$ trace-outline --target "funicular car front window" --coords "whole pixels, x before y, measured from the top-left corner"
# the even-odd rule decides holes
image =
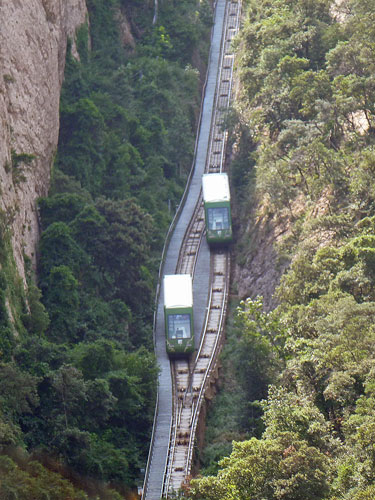
[[[213,208],[208,208],[208,229],[213,230],[218,230],[229,229],[229,211],[227,207],[217,207]]]
[[[174,315],[168,315],[168,337],[171,339],[191,338],[190,321],[190,314],[176,314]]]

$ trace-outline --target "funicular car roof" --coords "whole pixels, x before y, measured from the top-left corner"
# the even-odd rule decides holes
[[[193,303],[192,283],[192,279],[190,274],[177,274],[173,275],[164,275],[164,304],[166,308],[192,307]]]
[[[213,173],[211,174],[205,174],[202,176],[203,198],[205,202],[230,201],[230,194],[228,177],[226,173]]]

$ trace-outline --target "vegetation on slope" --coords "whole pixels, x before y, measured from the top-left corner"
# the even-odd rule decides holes
[[[69,43],[61,101],[60,134],[50,195],[39,203],[42,229],[37,287],[30,284],[28,300],[20,300],[20,310],[13,320],[20,321],[17,340],[11,334],[12,320],[7,313],[5,287],[10,285],[2,265],[0,305],[1,351],[0,375],[1,379],[0,446],[4,453],[18,445],[59,473],[64,463],[67,477],[73,476],[90,497],[119,498],[115,492],[99,494],[100,488],[85,489],[83,477],[90,476],[113,485],[120,491],[141,481],[140,468],[145,466],[151,429],[158,368],[153,354],[152,331],[154,288],[164,237],[179,200],[191,166],[200,97],[199,71],[192,66],[193,61],[204,66],[211,24],[211,9],[208,1],[182,0],[178,2],[164,1],[160,6],[157,26],[152,26],[153,4],[142,0],[88,0],[89,22],[77,34],[78,61],[73,57]],[[53,498],[45,483],[54,484],[54,475],[33,463],[19,464],[3,458],[0,467],[0,498]],[[86,498],[86,493],[69,491],[70,485],[61,482],[59,498]],[[12,476],[25,485],[22,492],[14,490]],[[125,16],[133,34],[122,32]]]
[[[289,229],[279,248],[280,256],[289,258],[290,264],[275,292],[280,306],[270,312],[263,312],[261,299],[241,302],[226,355],[231,365],[230,375],[241,388],[236,425],[225,432],[246,435],[252,439],[234,443],[231,455],[219,461],[219,472],[191,482],[190,499],[252,499],[371,500],[375,494],[374,425],[375,377],[375,236],[374,148],[375,90],[374,81],[375,5],[367,0],[346,0],[336,3],[324,0],[248,0],[243,30],[237,43],[241,88],[239,104],[239,130],[243,130],[241,155],[234,167],[234,181],[241,176],[251,181],[239,191],[243,212],[256,202],[262,216],[276,223],[287,220]],[[216,447],[226,445],[215,432]],[[255,195],[249,203],[248,193]]]

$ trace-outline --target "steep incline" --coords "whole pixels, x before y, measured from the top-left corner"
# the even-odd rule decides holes
[[[215,23],[213,31],[207,80],[203,105],[200,129],[195,158],[194,172],[191,181],[187,198],[171,239],[165,259],[163,274],[175,274],[181,244],[188,224],[196,206],[201,188],[201,178],[205,168],[218,70],[226,0],[217,0],[215,14]],[[163,301],[161,292],[158,307],[155,334],[156,351],[161,370],[159,378],[159,387],[157,417],[155,425],[153,442],[151,446],[149,468],[143,496],[144,500],[159,500],[161,496],[169,446],[169,438],[172,416],[172,386],[169,360],[165,350],[165,343],[163,319]],[[199,310],[195,307],[195,331],[201,333],[205,315],[205,307],[207,303],[209,275],[209,250],[205,242],[201,246],[194,286],[194,303],[200,306]],[[201,274],[197,271],[201,268],[206,270]],[[204,261],[203,268],[199,261]]]

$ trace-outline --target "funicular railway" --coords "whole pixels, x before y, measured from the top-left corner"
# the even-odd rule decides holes
[[[241,0],[216,0],[215,19],[211,42],[210,58],[201,113],[198,137],[196,143],[194,167],[179,210],[167,238],[160,274],[157,305],[154,324],[155,350],[160,368],[158,393],[152,437],[142,496],[142,500],[158,500],[162,497],[168,498],[171,492],[179,490],[191,471],[196,428],[205,390],[215,363],[226,309],[229,277],[229,252],[226,248],[210,250],[204,237],[204,211],[201,190],[201,180],[203,173],[223,173],[227,134],[222,125],[231,97],[233,62],[231,42],[239,27]],[[191,274],[193,278],[194,310],[194,327],[196,334],[197,355],[190,359],[178,359],[170,361],[166,352],[163,313],[162,274]]]

